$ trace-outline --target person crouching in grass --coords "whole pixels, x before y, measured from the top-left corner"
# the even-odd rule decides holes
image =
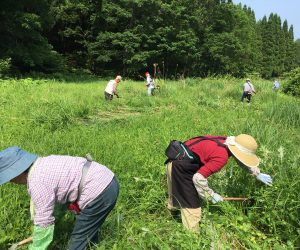
[[[53,238],[55,218],[53,214],[56,203],[67,204],[69,210],[76,214],[76,221],[69,243],[68,250],[84,250],[90,243],[94,244],[98,243],[98,233],[101,226],[110,212],[114,207],[116,203],[119,191],[119,184],[113,172],[106,167],[92,160],[91,157],[80,157],[53,155],[42,157],[27,152],[15,146],[7,148],[0,152],[0,185],[10,182],[27,185],[27,189],[31,199],[31,204],[30,204],[34,226],[33,233],[33,242],[28,248],[34,250],[40,250],[47,249]]]
[[[108,82],[106,87],[104,93],[105,100],[111,100],[113,99],[113,95],[116,95],[118,99],[119,97],[117,88],[122,79],[123,78],[119,75],[113,80],[111,80]]]
[[[252,136],[245,134],[241,134],[237,136],[202,136],[192,138],[184,142],[184,146],[190,151],[191,160],[168,160],[167,167],[168,199],[168,210],[175,211],[180,209],[182,222],[185,228],[193,232],[199,232],[199,223],[201,219],[201,207],[204,200],[210,201],[214,204],[223,201],[223,197],[209,187],[207,178],[220,170],[224,167],[231,156],[235,159],[239,166],[246,170],[260,181],[267,185],[272,186],[272,176],[260,172],[259,165],[260,161],[256,154],[257,144],[255,140]]]

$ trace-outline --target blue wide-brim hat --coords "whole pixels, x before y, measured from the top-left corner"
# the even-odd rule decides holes
[[[37,155],[29,153],[16,146],[15,146],[4,149],[3,151],[0,151],[0,185],[1,185],[9,181],[26,171],[38,157]]]

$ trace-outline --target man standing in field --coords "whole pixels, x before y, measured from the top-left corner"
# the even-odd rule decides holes
[[[145,73],[147,83],[146,84],[148,96],[152,96],[154,95],[154,91],[155,87],[154,81],[151,77],[150,73],[148,72]]]
[[[246,81],[243,86],[243,92],[241,100],[242,104],[244,101],[245,96],[247,99],[248,104],[250,104],[252,94],[255,93],[256,93],[254,87],[250,81],[250,79],[246,79]]]
[[[122,79],[122,78],[119,74],[114,80],[110,80],[107,85],[104,92],[105,100],[111,100],[113,99],[113,95],[116,95],[118,99],[119,97],[118,93],[117,88]]]
[[[98,233],[100,228],[107,216],[113,208],[115,206],[119,190],[119,184],[113,172],[106,167],[92,160],[90,156],[86,158],[79,157],[52,155],[45,157],[38,157],[37,155],[29,153],[17,147],[10,147],[0,152],[0,185],[9,182],[26,185],[31,198],[31,209],[34,226],[33,235],[33,241],[29,248],[32,250],[42,250],[47,249],[53,238],[55,218],[53,214],[56,203],[68,205],[69,210],[76,214],[76,222],[69,243],[68,250],[84,250],[90,243],[98,243]]]
[[[256,155],[257,144],[255,140],[251,135],[241,134],[240,135],[227,137],[223,136],[203,136],[192,138],[183,143],[185,154],[189,156],[189,159],[168,159],[167,170],[168,194],[169,192],[168,205],[168,209],[171,210],[181,209],[181,217],[183,225],[188,229],[194,232],[199,232],[199,224],[201,217],[201,205],[204,200],[209,200],[214,204],[223,201],[223,197],[211,189],[208,185],[207,178],[213,174],[221,170],[226,164],[229,158],[233,156],[237,163],[260,181],[268,185],[272,185],[272,178],[266,174],[260,173],[259,164],[259,159]]]

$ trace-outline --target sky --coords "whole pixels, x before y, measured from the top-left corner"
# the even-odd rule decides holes
[[[259,20],[265,15],[269,18],[270,13],[275,13],[280,16],[282,24],[285,19],[288,21],[288,26],[293,25],[294,32],[294,36],[295,40],[300,38],[300,0],[233,0],[234,4],[242,3],[242,5],[246,5],[250,7],[255,13],[256,19]]]

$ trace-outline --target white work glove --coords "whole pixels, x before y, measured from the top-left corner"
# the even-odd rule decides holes
[[[266,174],[260,173],[255,177],[258,179],[258,180],[269,186],[272,186],[272,180],[271,176]]]
[[[222,202],[223,201],[223,197],[218,194],[219,193],[214,193],[212,197],[212,200],[211,200],[213,204],[215,204],[219,202]]]

